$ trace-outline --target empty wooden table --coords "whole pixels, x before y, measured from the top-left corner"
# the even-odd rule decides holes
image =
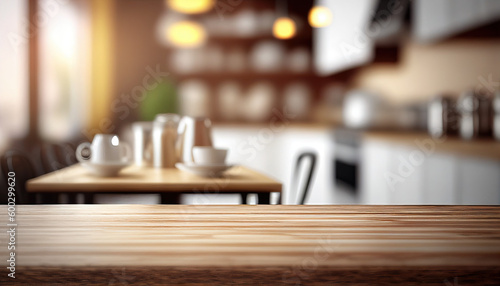
[[[235,206],[124,205],[53,205],[17,206],[16,261],[16,282],[27,284],[60,283],[64,285],[75,283],[116,285],[140,283],[144,285],[189,284],[221,284],[237,283],[254,285],[259,284],[311,284],[318,283],[332,285],[348,284],[365,285],[498,285],[500,277],[500,207],[436,206],[285,206],[281,205]],[[0,210],[0,240],[6,243],[0,248],[1,260],[5,265],[8,258],[7,241],[7,208],[3,205]],[[14,281],[5,274],[0,277],[0,284]]]
[[[269,204],[271,192],[281,192],[282,186],[279,182],[257,172],[241,166],[234,167],[227,171],[219,178],[206,178],[181,171],[175,168],[162,169],[132,166],[123,170],[118,177],[98,177],[91,174],[78,164],[27,181],[27,191],[34,193],[85,193],[88,203],[92,202],[93,194],[100,193],[160,193],[162,197],[162,203],[173,202],[178,202],[179,195],[183,193],[208,194],[231,193],[237,193],[242,195],[243,203],[246,203],[246,195],[250,193],[257,193],[259,204]]]

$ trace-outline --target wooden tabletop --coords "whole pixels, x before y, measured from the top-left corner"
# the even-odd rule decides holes
[[[253,192],[281,192],[282,185],[277,181],[257,172],[241,166],[234,167],[225,172],[221,178],[207,178],[181,171],[175,168],[162,169],[133,166],[126,168],[116,177],[98,177],[91,174],[79,164],[77,164],[39,177],[28,181],[27,186],[28,192],[138,192],[149,191],[166,192],[191,191],[230,192],[238,191]]]
[[[434,282],[441,286],[446,278],[452,285],[458,276],[460,285],[493,285],[488,281],[498,282],[500,278],[500,207],[472,206],[205,206],[127,205],[46,205],[42,206],[18,206],[16,217],[18,226],[16,255],[18,268],[24,270],[18,275],[40,280],[43,276],[71,281],[72,275],[88,275],[100,283],[117,275],[132,276],[156,283],[167,277],[171,283],[201,283],[215,280],[219,283],[252,281],[257,282],[287,283],[327,281],[366,281],[363,285],[409,279],[414,279],[415,284],[405,283],[399,285],[418,285],[422,282]],[[0,238],[6,242],[7,215],[0,218]],[[8,247],[1,247],[1,261],[6,261]],[[7,214],[7,210],[3,205],[1,212]]]

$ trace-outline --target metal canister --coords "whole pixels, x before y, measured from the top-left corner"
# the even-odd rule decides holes
[[[492,107],[493,105],[493,134],[496,139],[500,141],[500,90],[497,90],[495,94],[492,100],[493,100]]]
[[[437,138],[442,137],[448,135],[452,135],[456,133],[459,127],[459,118],[456,106],[456,102],[451,96],[445,95],[438,95],[433,98],[430,102],[428,107],[427,116],[427,121],[428,131],[431,136]]]
[[[459,99],[458,109],[460,112],[460,136],[464,139],[471,139],[482,136],[487,137],[491,136],[492,126],[492,103],[490,95],[478,93],[471,90],[472,91],[467,91],[462,94]]]
[[[153,166],[157,168],[173,168],[178,160],[176,152],[177,129],[180,120],[180,116],[176,114],[160,114],[155,117],[153,124],[152,140],[153,144]]]
[[[464,139],[471,139],[477,137],[479,132],[479,112],[478,114],[479,101],[473,91],[465,91],[460,97],[458,101],[458,109],[460,113],[460,136]]]

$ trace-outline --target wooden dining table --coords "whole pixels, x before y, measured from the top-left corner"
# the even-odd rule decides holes
[[[199,194],[224,194],[235,193],[241,195],[243,204],[247,203],[247,194],[257,194],[258,204],[269,204],[271,193],[281,193],[282,184],[278,181],[256,171],[242,166],[235,166],[224,173],[219,177],[203,177],[179,170],[175,168],[161,168],[130,166],[123,170],[115,177],[99,177],[89,173],[81,164],[77,164],[27,181],[26,187],[28,192],[46,194],[53,193],[84,194],[86,203],[93,203],[94,194],[110,193],[115,194],[127,194],[134,193],[138,194],[153,193],[159,193],[163,204],[180,202],[180,195],[184,193]]]
[[[16,282],[26,285],[58,283],[62,285],[77,284],[130,285],[134,284],[151,285],[187,284],[192,285],[221,284],[273,285],[282,284],[303,285],[500,285],[500,208],[495,206],[304,206],[269,205],[212,206],[162,205],[21,205],[16,207]],[[0,229],[0,260],[6,265],[9,253],[7,249],[8,233],[7,206],[0,206]],[[0,284],[15,281],[8,277],[6,267],[2,267]]]

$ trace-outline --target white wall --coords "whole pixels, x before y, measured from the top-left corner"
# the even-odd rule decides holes
[[[389,101],[396,103],[405,103],[429,99],[439,93],[445,92],[457,95],[467,89],[481,88],[485,91],[497,88],[500,76],[500,40],[447,40],[447,41],[432,45],[421,45],[413,43],[407,43],[401,46],[400,61],[396,64],[375,63],[362,68],[352,79],[353,86],[357,88],[364,88],[378,93]]]

